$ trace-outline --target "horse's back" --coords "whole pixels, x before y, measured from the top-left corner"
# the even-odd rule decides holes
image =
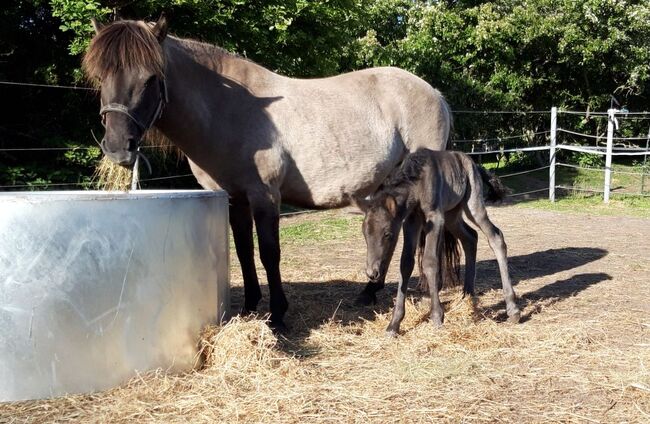
[[[449,108],[441,94],[427,83],[414,75],[397,68],[384,67],[358,71],[327,78],[308,80],[284,80],[285,100],[270,106],[269,111],[277,120],[283,146],[289,159],[285,168],[286,177],[282,187],[283,197],[288,201],[314,207],[327,207],[344,205],[351,197],[362,197],[374,191],[388,174],[402,159],[407,152],[423,147],[438,150],[445,148],[450,126]]]

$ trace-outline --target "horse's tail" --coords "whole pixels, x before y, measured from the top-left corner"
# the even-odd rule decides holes
[[[490,202],[502,202],[510,190],[504,186],[501,180],[494,174],[486,170],[483,166],[476,164],[478,170],[483,183],[485,199]]]
[[[441,275],[442,281],[441,288],[446,288],[455,287],[460,285],[460,249],[458,239],[448,230],[444,229],[443,244],[440,254],[442,256],[444,253],[444,258],[440,257],[441,263]],[[425,245],[426,234],[423,228],[420,234],[418,249],[418,267],[420,276],[417,287],[418,291],[429,293],[429,283],[423,271],[422,261]]]

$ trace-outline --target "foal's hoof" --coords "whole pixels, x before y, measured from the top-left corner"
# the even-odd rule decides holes
[[[377,299],[375,294],[373,293],[361,292],[357,297],[355,301],[355,305],[360,306],[368,306],[372,304],[376,304],[377,303]]]
[[[520,311],[518,311],[509,316],[508,317],[507,321],[511,323],[515,323],[515,324],[520,322],[521,316]]]

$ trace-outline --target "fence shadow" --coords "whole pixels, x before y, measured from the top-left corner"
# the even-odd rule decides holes
[[[290,309],[285,319],[291,331],[281,337],[280,347],[296,355],[305,357],[317,353],[307,340],[312,329],[318,328],[331,320],[346,325],[374,319],[377,314],[386,313],[392,308],[393,298],[397,290],[397,284],[393,281],[387,282],[386,288],[377,294],[377,303],[371,307],[362,307],[354,304],[354,300],[366,283],[346,280],[331,280],[326,282],[301,281],[285,283],[285,290],[290,303]],[[572,269],[600,259],[608,253],[605,249],[583,247],[573,248],[550,249],[543,251],[509,258],[513,280],[536,278]],[[601,273],[594,274],[580,274],[565,280],[557,281],[525,295],[518,300],[522,303],[540,303],[531,312],[522,317],[522,321],[529,320],[530,316],[541,311],[543,305],[558,302],[566,298],[572,297],[588,287],[611,278],[608,274]],[[495,259],[477,262],[477,288],[478,294],[488,289],[500,288],[501,284]],[[231,291],[232,310],[235,315],[243,303],[243,287],[233,287]],[[485,307],[485,312],[500,321],[506,317],[490,311],[498,311],[506,307],[501,303]],[[263,316],[268,313],[268,288],[263,284],[264,297],[259,306],[259,314]],[[410,294],[417,297],[422,295],[418,293]],[[412,277],[411,285],[417,279]]]

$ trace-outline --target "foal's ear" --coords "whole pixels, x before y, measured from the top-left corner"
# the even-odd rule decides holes
[[[151,29],[151,31],[156,38],[157,38],[159,42],[163,41],[167,35],[168,29],[168,22],[165,13],[163,12],[158,20],[155,24]]]
[[[99,33],[104,26],[104,25],[100,23],[93,17],[92,19],[91,17],[91,23],[94,30],[96,34]]]
[[[397,214],[397,205],[396,200],[393,196],[389,195],[387,195],[385,201],[385,205],[387,209],[393,218],[395,218]]]

